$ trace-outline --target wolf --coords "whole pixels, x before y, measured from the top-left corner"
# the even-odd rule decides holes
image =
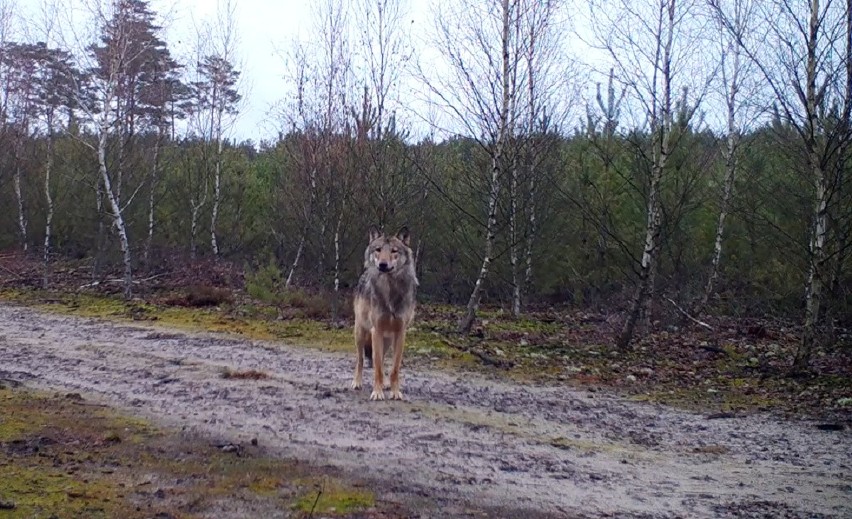
[[[365,355],[372,360],[374,371],[373,389],[369,400],[384,400],[383,358],[387,350],[393,350],[393,361],[389,386],[391,399],[403,400],[399,377],[407,328],[415,316],[417,281],[414,256],[410,247],[410,235],[407,227],[402,227],[396,235],[389,236],[372,225],[369,232],[369,243],[364,253],[364,271],[359,280],[354,296],[354,333],[357,357],[354,378],[350,386],[355,389],[362,388],[362,375]]]

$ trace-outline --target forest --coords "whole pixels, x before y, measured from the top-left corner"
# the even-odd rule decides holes
[[[190,58],[181,63],[170,50],[157,12],[147,0],[119,0],[90,4],[91,38],[70,33],[57,2],[40,20],[19,20],[9,0],[0,5],[0,251],[19,251],[43,266],[37,286],[51,288],[53,268],[67,261],[85,265],[91,281],[120,277],[125,297],[132,297],[138,281],[179,263],[208,259],[235,265],[276,291],[315,291],[342,307],[361,270],[370,224],[392,232],[407,224],[417,262],[420,301],[463,306],[457,330],[469,333],[482,306],[501,307],[514,316],[542,307],[592,308],[618,317],[614,341],[624,349],[641,334],[673,326],[702,326],[706,315],[782,319],[796,327],[800,342],[790,369],[807,371],[815,347],[844,347],[852,321],[852,124],[852,1],[655,0],[575,3],[546,0],[437,3],[422,43],[408,32],[405,4],[398,0],[320,1],[310,39],[288,46],[281,102],[269,110],[280,128],[276,137],[255,142],[233,135],[233,124],[247,100],[239,79],[252,57],[240,58],[233,4],[222,2],[216,23],[201,27]],[[571,42],[588,44],[601,59],[585,61]]]

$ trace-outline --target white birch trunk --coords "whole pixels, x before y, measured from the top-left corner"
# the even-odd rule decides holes
[[[699,317],[704,311],[714,292],[722,257],[725,223],[734,191],[736,176],[740,138],[736,115],[737,97],[739,90],[739,78],[741,63],[741,49],[739,45],[732,45],[733,59],[730,84],[725,87],[729,89],[726,96],[727,114],[727,132],[725,154],[725,177],[719,215],[717,223],[711,267],[702,297],[699,303],[693,311],[694,317]],[[734,28],[739,33],[743,28],[738,10]],[[727,52],[723,50],[722,59],[723,75]]]
[[[197,257],[197,245],[196,241],[200,209],[205,205],[206,194],[200,202],[196,202],[195,197],[191,197],[190,202],[191,215],[190,236],[190,248],[191,258],[194,259]]]
[[[288,274],[285,284],[285,288],[289,289],[292,285],[293,280],[295,272],[298,267],[303,251],[306,237],[305,234],[306,231],[303,231],[297,249],[296,254]]]
[[[22,172],[16,152],[16,161],[15,172],[13,181],[18,209],[18,224],[22,250],[27,253],[28,248],[27,221],[25,211],[24,201],[21,184],[22,180]]]
[[[497,220],[497,206],[499,197],[501,169],[505,167],[504,157],[509,119],[509,112],[511,97],[510,87],[509,52],[509,0],[502,0],[502,39],[501,43],[502,61],[502,105],[500,111],[500,116],[497,141],[492,155],[488,205],[488,214],[486,224],[486,234],[481,267],[467,305],[465,314],[459,323],[458,330],[462,333],[469,333],[471,329],[480,305],[482,292],[486,278],[489,272],[492,259]]]
[[[533,250],[535,239],[537,232],[537,225],[535,203],[535,195],[536,187],[534,177],[534,172],[531,172],[529,195],[529,207],[528,228],[526,240],[525,259],[524,290],[529,291],[532,284],[533,268]]]
[[[44,190],[46,205],[46,212],[45,233],[43,258],[44,264],[43,287],[45,289],[49,288],[50,278],[50,261],[52,226],[52,222],[54,214],[54,206],[51,191],[51,177],[53,162],[53,135],[51,117],[49,117],[48,122],[47,156],[45,166],[45,175]]]
[[[814,174],[820,176],[817,180],[815,214],[812,232],[809,270],[806,288],[806,303],[804,329],[801,343],[796,353],[794,361],[794,371],[802,372],[807,371],[813,347],[817,341],[817,331],[822,300],[823,282],[823,269],[825,261],[825,246],[827,230],[827,196],[828,190],[820,167],[814,167]]]
[[[725,223],[734,190],[737,166],[737,151],[739,143],[739,135],[736,125],[735,115],[736,79],[736,69],[728,102],[728,131],[725,155],[725,164],[726,172],[723,189],[723,193],[717,225],[714,243],[714,248],[710,271],[703,295],[699,304],[693,313],[696,318],[703,313],[715,289],[715,283],[717,279],[722,257]],[[738,53],[734,60],[738,63]]]
[[[214,183],[213,202],[211,216],[211,247],[214,257],[218,257],[219,253],[219,247],[217,239],[216,228],[218,216],[221,197],[221,171],[223,147],[223,143],[221,125],[222,114],[220,109],[218,114],[217,129],[217,149],[214,176]]]
[[[108,128],[106,124],[102,123],[100,129],[100,133],[98,145],[98,157],[100,174],[110,207],[113,224],[119,237],[121,250],[123,255],[124,269],[124,295],[128,300],[132,295],[132,257],[127,230],[120,203],[112,186],[106,163],[106,152]]]
[[[342,206],[336,222],[334,237],[334,281],[333,285],[334,289],[332,319],[336,321],[338,317],[339,307],[340,270],[341,244],[341,229],[344,213],[344,207]]]
[[[825,249],[828,220],[828,198],[829,194],[827,172],[821,165],[818,152],[817,133],[818,117],[817,108],[817,52],[819,25],[819,0],[812,0],[807,48],[806,84],[806,109],[808,114],[807,131],[811,137],[807,143],[812,177],[815,188],[815,201],[813,222],[811,229],[809,268],[805,294],[805,318],[802,339],[794,359],[793,372],[804,372],[808,369],[812,351],[817,341],[817,331],[821,309],[823,286],[823,272],[826,255]]]
[[[642,315],[646,326],[650,326],[652,297],[656,273],[656,264],[661,226],[661,213],[660,186],[670,150],[671,108],[671,67],[675,12],[675,5],[673,1],[667,8],[668,19],[664,21],[662,12],[660,20],[660,27],[666,26],[665,43],[658,41],[663,46],[659,64],[662,70],[660,79],[661,95],[659,103],[655,102],[651,116],[651,125],[653,134],[652,169],[648,195],[646,230],[640,268],[640,276],[630,309],[617,342],[619,347],[626,348],[634,336],[637,323]],[[657,80],[655,71],[654,85]]]
[[[103,194],[102,179],[98,174],[96,185],[96,209],[98,217],[98,222],[96,250],[92,275],[93,281],[97,279],[100,275],[101,268],[102,264],[105,235],[106,230],[104,224]]]
[[[155,198],[159,169],[159,154],[164,132],[162,124],[158,124],[158,134],[154,145],[153,156],[153,162],[150,181],[150,188],[148,202],[148,209],[147,236],[144,253],[144,260],[147,265],[149,260],[152,244],[155,226]]]
[[[511,169],[510,196],[510,263],[513,288],[512,305],[511,310],[512,316],[516,318],[520,316],[521,310],[521,281],[519,269],[518,244],[517,215],[518,178],[517,165],[513,159],[513,164]]]

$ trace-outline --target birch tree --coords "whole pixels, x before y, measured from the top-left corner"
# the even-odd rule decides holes
[[[352,106],[350,102],[352,86],[352,49],[349,37],[349,12],[341,0],[327,0],[314,4],[312,31],[316,36],[311,43],[294,41],[289,64],[290,87],[294,90],[282,114],[284,124],[291,133],[299,163],[298,177],[308,189],[300,201],[302,216],[297,249],[285,285],[290,286],[295,272],[305,252],[310,226],[315,224],[316,230],[313,251],[318,259],[316,263],[320,276],[325,284],[329,265],[327,252],[332,251],[332,285],[336,302],[339,291],[345,216],[351,211],[351,168],[347,161],[348,142],[352,129]]]
[[[181,119],[185,117],[190,88],[182,82],[179,76],[180,67],[167,50],[162,51],[154,55],[145,73],[144,88],[140,93],[140,101],[145,121],[155,132],[154,146],[152,154],[148,184],[147,225],[147,235],[144,248],[143,258],[146,263],[149,261],[155,229],[155,208],[160,177],[162,149],[169,137],[169,127],[174,125],[174,119]]]
[[[194,84],[198,113],[203,114],[204,136],[205,141],[215,146],[213,165],[213,188],[210,227],[210,242],[213,255],[219,256],[219,246],[216,229],[221,201],[221,194],[224,140],[234,121],[235,116],[239,113],[239,102],[242,96],[236,89],[240,74],[236,67],[237,40],[236,25],[236,3],[229,0],[224,0],[218,4],[215,24],[207,26],[198,39],[201,48],[198,52],[201,58],[196,65],[199,79]]]
[[[724,3],[724,12],[715,13],[720,45],[720,79],[719,90],[724,100],[725,112],[725,139],[723,152],[724,164],[724,177],[709,274],[702,294],[692,313],[694,317],[699,317],[704,311],[715,290],[722,258],[726,222],[734,194],[734,189],[741,155],[742,137],[747,124],[755,118],[756,93],[753,81],[755,71],[745,55],[738,41],[748,41],[748,34],[754,23],[755,2],[748,0],[733,0]],[[730,33],[725,26],[725,21],[719,17],[723,16],[730,21]]]
[[[445,6],[436,16],[437,26],[436,45],[450,65],[446,75],[420,70],[421,79],[452,121],[475,138],[490,160],[485,186],[486,197],[485,204],[484,239],[480,267],[463,316],[458,323],[458,331],[465,333],[470,331],[480,305],[485,283],[491,270],[498,227],[498,205],[502,184],[510,173],[512,158],[509,153],[511,134],[510,125],[516,120],[511,108],[516,107],[518,62],[520,58],[517,50],[519,1],[502,0],[499,4],[464,3],[451,13]]]
[[[807,168],[803,173],[813,188],[811,219],[808,232],[804,327],[801,342],[793,362],[793,371],[799,373],[808,370],[813,349],[817,342],[830,254],[831,244],[827,243],[830,205],[837,202],[835,196],[840,185],[839,176],[845,167],[851,138],[850,117],[852,110],[852,1],[834,0],[799,2],[791,0],[775,0],[761,4],[758,13],[767,49],[762,52],[737,35],[735,19],[720,1],[712,0],[711,4],[725,26],[757,69],[771,92],[779,115],[797,136]]]
[[[614,65],[615,76],[629,92],[628,103],[632,103],[643,121],[650,139],[647,149],[639,149],[648,162],[650,171],[646,186],[646,219],[641,259],[637,266],[638,278],[625,321],[617,340],[619,347],[626,348],[633,338],[640,316],[644,315],[648,327],[654,295],[662,228],[662,184],[667,171],[668,160],[678,141],[672,138],[673,128],[674,95],[679,89],[691,95],[681,117],[688,123],[697,109],[707,87],[707,71],[686,69],[691,54],[701,41],[698,37],[699,24],[696,15],[697,3],[689,0],[621,0],[614,3],[592,2],[590,6],[595,42],[607,54]]]
[[[519,75],[525,76],[525,85],[519,80],[516,89],[525,87],[525,98],[519,90],[516,110],[520,122],[517,151],[511,174],[510,219],[510,258],[513,292],[511,309],[513,316],[518,317],[521,312],[524,293],[531,287],[533,272],[533,251],[538,229],[537,200],[539,185],[544,175],[540,163],[548,153],[552,140],[546,136],[568,113],[567,101],[573,98],[572,91],[575,85],[566,79],[577,76],[571,59],[559,52],[560,29],[556,17],[563,4],[556,0],[528,0],[522,3],[518,21],[519,59]],[[522,237],[519,219],[523,216],[526,220]],[[523,260],[519,257],[523,245]],[[524,264],[521,277],[521,260]]]
[[[140,113],[138,103],[145,67],[156,60],[152,58],[163,51],[165,44],[155,35],[158,28],[153,22],[153,16],[146,2],[139,0],[114,0],[107,5],[95,4],[91,6],[94,19],[100,31],[99,42],[91,44],[88,49],[94,65],[90,68],[90,82],[86,86],[79,82],[75,87],[76,102],[95,132],[96,142],[81,141],[96,153],[98,165],[98,203],[100,209],[101,197],[105,197],[112,225],[117,233],[124,263],[124,294],[128,299],[132,294],[132,274],[133,256],[125,211],[145,184],[141,178],[130,195],[122,191],[125,180],[125,159],[128,154],[128,146],[136,132],[135,124]]]
[[[48,288],[50,281],[50,260],[53,234],[54,204],[52,177],[55,155],[54,150],[60,109],[72,110],[75,105],[72,99],[73,86],[78,80],[79,74],[73,66],[70,53],[61,49],[49,48],[45,43],[39,43],[34,46],[34,56],[37,61],[35,84],[39,101],[38,113],[45,136],[46,150],[43,166],[44,174],[43,192],[46,206],[43,251],[43,287]]]
[[[282,186],[279,190],[284,192],[281,200],[277,200],[276,204],[283,204],[285,199],[289,205],[298,205],[300,221],[298,227],[298,244],[285,281],[285,288],[291,287],[303,256],[312,219],[316,207],[318,186],[317,182],[319,149],[318,128],[314,119],[312,90],[315,78],[314,69],[305,45],[296,42],[291,50],[290,61],[290,73],[295,92],[285,106],[281,114],[283,124],[291,134],[286,143],[297,164],[295,171],[296,180],[295,185]],[[275,232],[276,222],[272,222],[273,231],[281,243],[287,239]],[[294,188],[299,185],[307,189],[307,194]]]
[[[342,156],[348,148],[343,139],[348,139],[351,134],[351,105],[350,98],[352,75],[352,56],[351,43],[348,37],[349,27],[349,12],[341,0],[328,0],[317,7],[320,41],[318,70],[322,71],[318,78],[322,88],[319,107],[321,111],[321,167],[325,201],[325,216],[320,223],[320,240],[324,243],[328,230],[327,219],[335,223],[332,240],[334,253],[333,266],[333,288],[334,292],[333,317],[337,317],[339,297],[341,251],[343,236],[342,222],[347,211],[351,209],[350,193],[351,185],[350,178],[351,172]],[[320,268],[325,269],[325,247],[321,244],[320,257]]]

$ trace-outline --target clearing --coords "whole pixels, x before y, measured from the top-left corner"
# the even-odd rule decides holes
[[[70,393],[167,427],[239,449],[255,444],[267,455],[332,470],[344,480],[365,482],[380,503],[401,503],[395,514],[408,516],[571,517],[852,517],[852,433],[846,428],[823,430],[807,419],[787,420],[765,413],[705,415],[619,397],[605,391],[544,384],[534,386],[456,370],[438,370],[412,357],[403,370],[404,402],[369,402],[369,390],[348,390],[353,364],[352,355],[218,334],[169,329],[147,323],[126,323],[50,313],[0,302],[0,379],[22,383],[29,388]],[[227,507],[221,507],[216,516],[229,516]],[[245,510],[230,513],[238,518]]]

